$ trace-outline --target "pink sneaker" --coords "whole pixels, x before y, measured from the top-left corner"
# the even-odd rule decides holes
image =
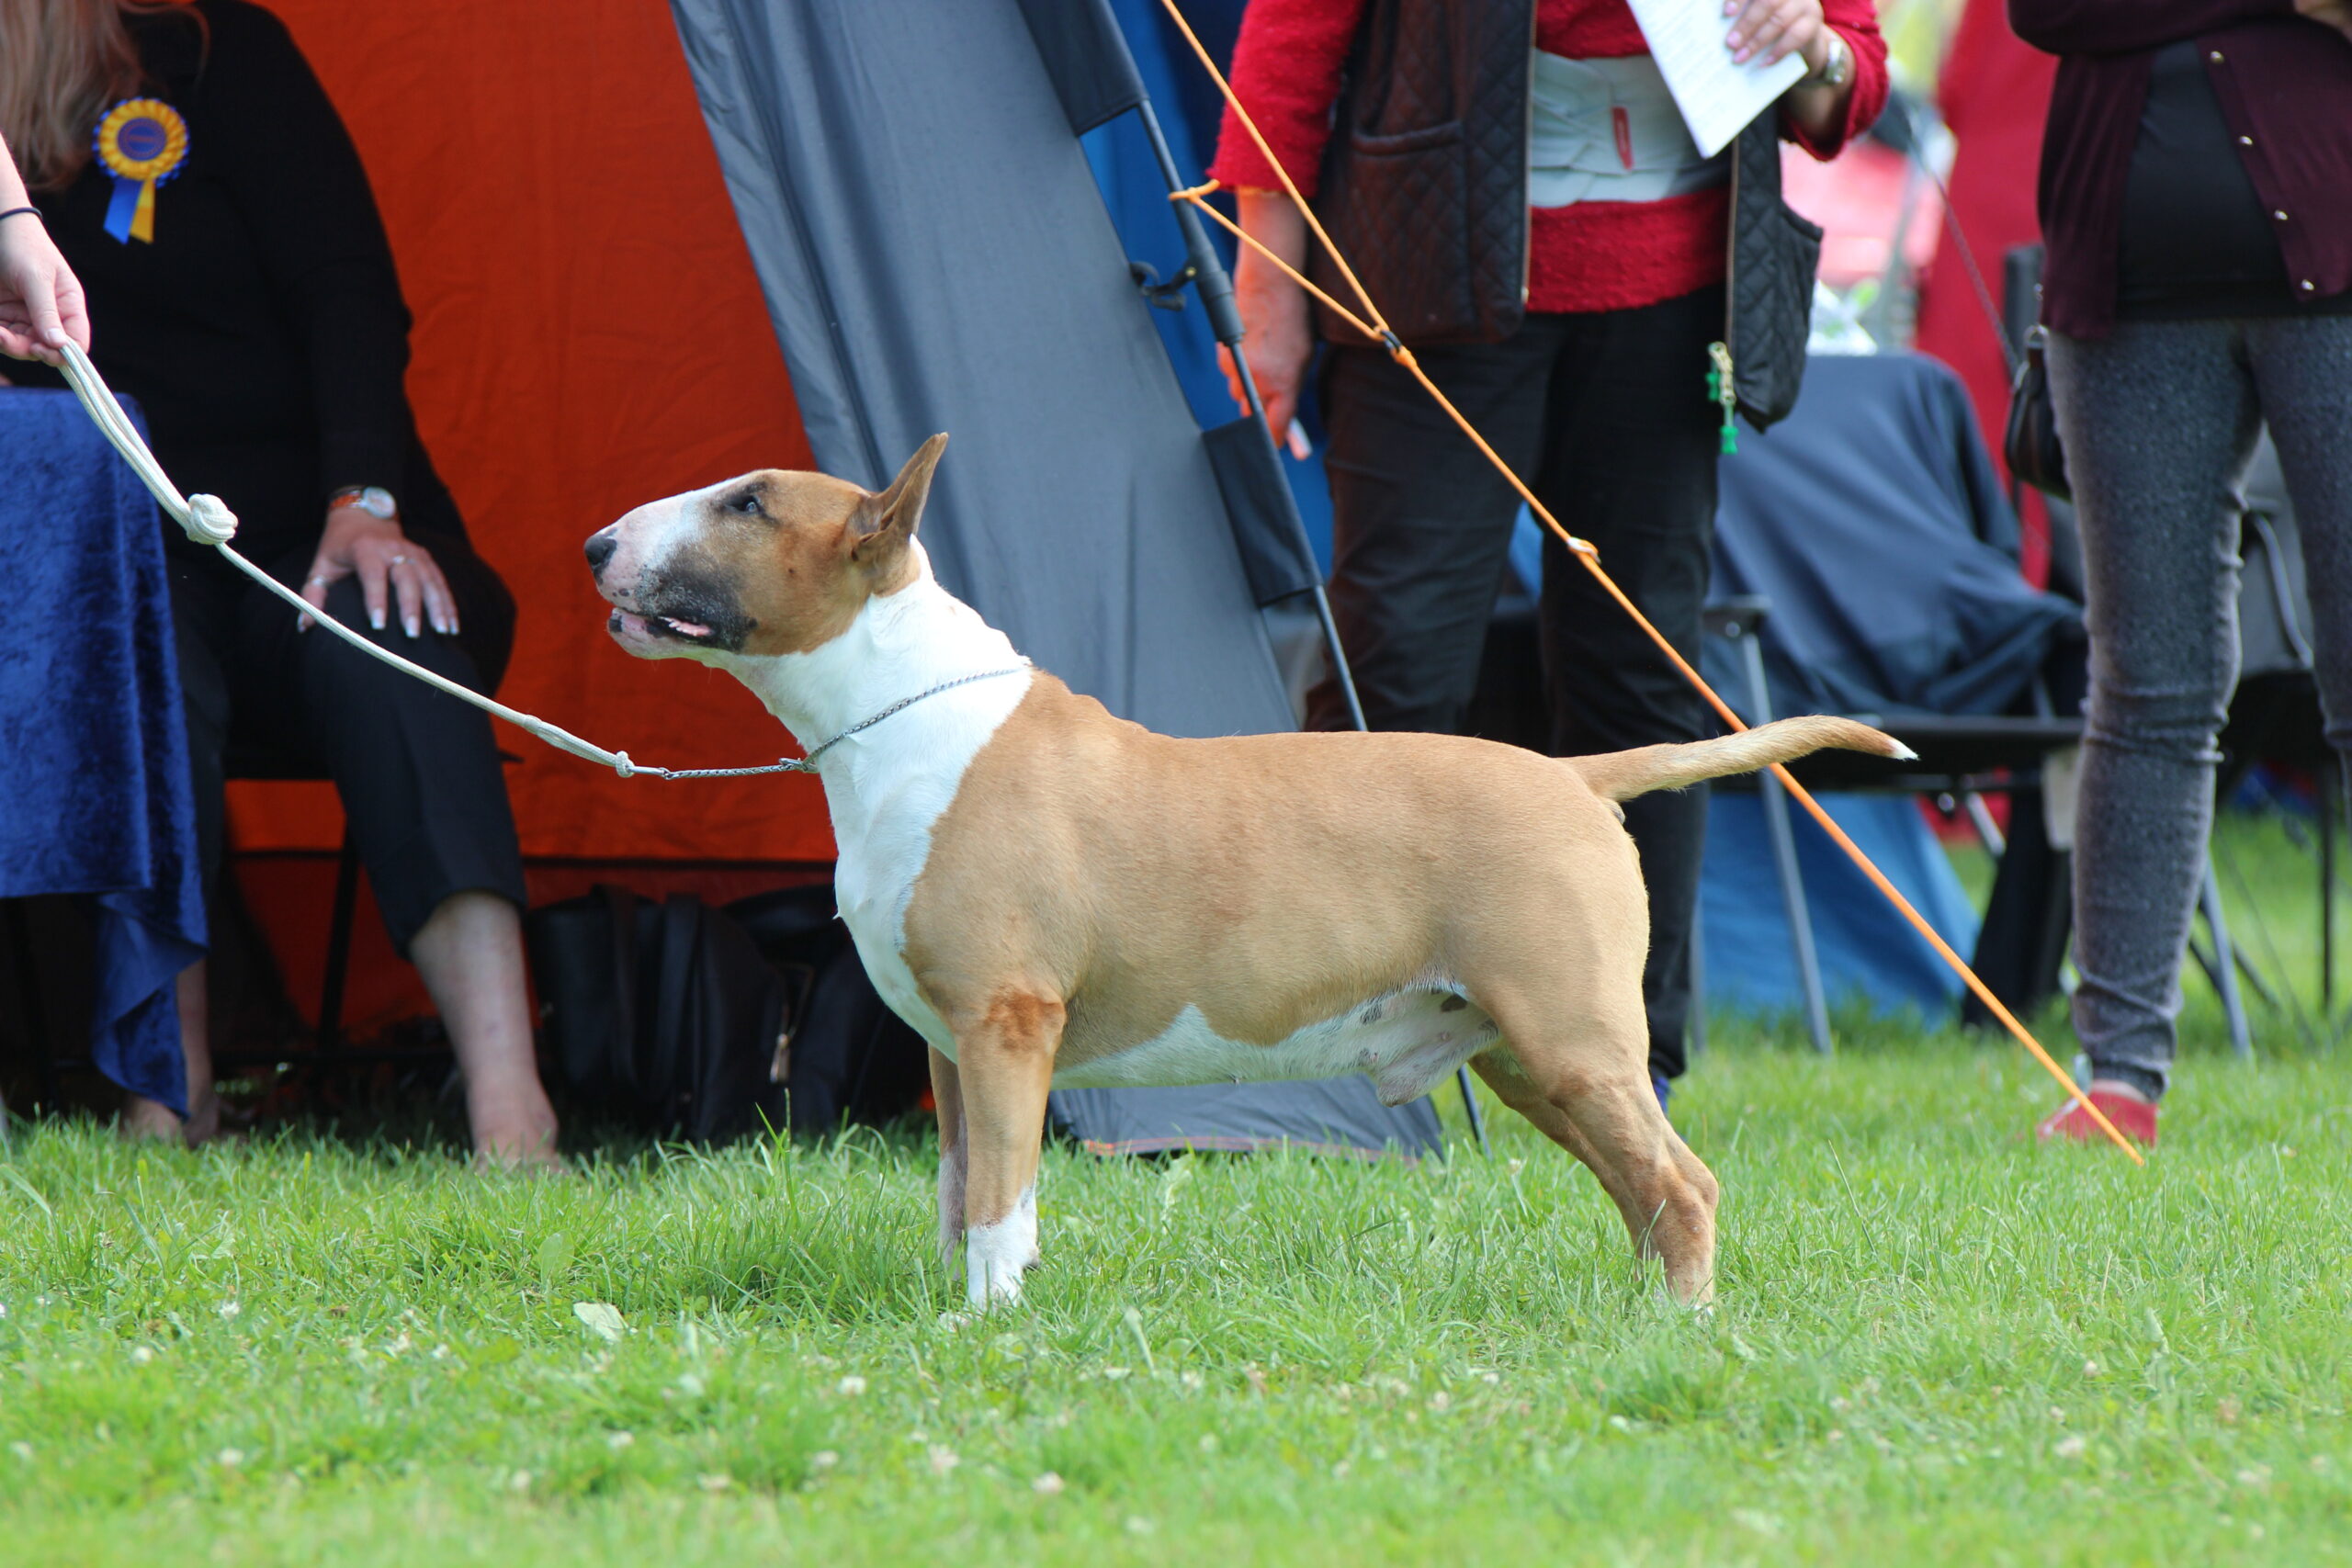
[[[2092,1088],[2086,1098],[2127,1137],[2143,1145],[2153,1145],[2157,1140],[2157,1105],[2105,1089]],[[2107,1134],[2078,1103],[2071,1100],[2037,1125],[2036,1134],[2044,1143],[2054,1137],[2084,1142],[2107,1143]]]

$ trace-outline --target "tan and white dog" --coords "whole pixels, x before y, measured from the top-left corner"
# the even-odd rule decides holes
[[[880,995],[928,1041],[940,1131],[939,1224],[944,1258],[963,1241],[971,1303],[1013,1300],[1038,1256],[1035,1187],[1048,1088],[1191,1084],[1366,1074],[1390,1104],[1420,1096],[1467,1060],[1505,1101],[1591,1168],[1680,1298],[1711,1295],[1718,1183],[1663,1117],[1650,1084],[1641,976],[1648,933],[1644,882],[1614,802],[1837,747],[1902,756],[1892,739],[1845,719],[1797,718],[1724,739],[1561,761],[1486,741],[1421,734],[1306,733],[1178,740],[1123,720],[1021,660],[1009,640],[937,583],[914,534],[944,436],[933,436],[879,495],[819,473],[766,470],[638,508],[587,542],[614,638],[640,658],[686,657],[736,675],[818,758],[838,847],[838,907]]]

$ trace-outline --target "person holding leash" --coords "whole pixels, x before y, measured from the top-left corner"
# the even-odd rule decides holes
[[[1377,269],[1382,308],[1428,374],[1688,659],[1698,659],[1720,454],[1731,426],[1707,379],[1725,342],[1734,149],[1702,156],[1624,0],[1250,0],[1233,58],[1232,85],[1292,179],[1363,270]],[[1333,610],[1371,728],[1454,731],[1471,696],[1519,503],[1503,480],[1385,350],[1327,323],[1319,386],[1334,509]],[[1577,755],[1702,739],[1714,728],[1702,700],[1616,604],[1546,536],[1540,626],[1555,752]],[[1874,121],[1887,96],[1885,52],[1870,0],[1734,0],[1723,6],[1725,48],[1736,61],[1802,55],[1806,73],[1778,103],[1778,132],[1825,159]],[[1645,983],[1654,1077],[1660,1099],[1683,1067],[1690,945],[1707,807],[1703,789],[1650,795],[1625,804],[1648,888],[1652,931]],[[1247,246],[1236,274],[1250,361],[1278,443],[1290,426],[1316,347],[1306,293]],[[1292,266],[1308,270],[1306,227],[1248,134],[1228,111],[1211,175],[1238,192],[1242,228]],[[1335,682],[1311,695],[1309,727],[1339,728],[1349,721]]]
[[[2344,0],[2008,0],[2010,22],[2024,41],[2062,57],[2048,113],[2038,205],[2047,248],[2042,304],[2050,391],[2082,536],[2091,665],[2075,851],[2075,1027],[2091,1064],[2090,1099],[2127,1134],[2152,1144],[2175,1055],[2184,955],[2208,852],[2220,735],[2237,678],[2240,488],[2267,421],[2295,510],[2314,621],[2314,663],[2329,742],[2341,755],[2352,742],[2352,6]],[[2068,1105],[2041,1122],[2041,1136],[2094,1140],[2101,1135],[2080,1106]]]

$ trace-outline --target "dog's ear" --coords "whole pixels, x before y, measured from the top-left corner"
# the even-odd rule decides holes
[[[852,512],[847,529],[853,560],[870,568],[883,568],[895,561],[916,533],[937,464],[949,440],[944,432],[930,437],[908,461],[886,490],[862,500]]]

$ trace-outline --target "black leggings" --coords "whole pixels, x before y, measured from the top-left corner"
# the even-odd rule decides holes
[[[229,759],[248,750],[333,778],[390,938],[402,954],[440,902],[458,891],[484,889],[523,906],[526,897],[518,842],[489,717],[314,628],[298,633],[296,613],[216,558],[172,560],[172,597],[203,870],[209,890],[222,863],[225,843],[224,769]],[[426,627],[413,640],[400,627],[396,604],[383,632],[369,629],[356,577],[344,579],[330,591],[327,609],[344,624],[441,675],[477,690],[491,690],[512,642],[514,603],[493,572],[458,541],[421,536],[458,600],[461,634],[449,639]],[[279,581],[297,587],[311,565],[313,547],[262,562]]]
[[[1532,315],[1504,343],[1419,349],[1419,365],[1571,532],[1594,543],[1609,573],[1688,660],[1698,660],[1716,492],[1717,412],[1705,397],[1706,345],[1723,333],[1724,291],[1713,288],[1652,306],[1601,313]],[[1458,729],[1476,682],[1484,637],[1502,581],[1518,498],[1422,389],[1380,349],[1347,348],[1329,352],[1321,385],[1335,516],[1334,612],[1372,728],[1449,732]],[[1716,729],[1698,694],[1556,540],[1546,537],[1540,631],[1555,755],[1584,754],[1707,738]],[[1706,792],[1697,789],[1625,803],[1649,893],[1651,936],[1645,982],[1653,1070],[1678,1077],[1683,1069],[1690,949],[1706,820]],[[1337,687],[1328,681],[1310,697],[1310,727],[1335,729],[1349,723]]]

